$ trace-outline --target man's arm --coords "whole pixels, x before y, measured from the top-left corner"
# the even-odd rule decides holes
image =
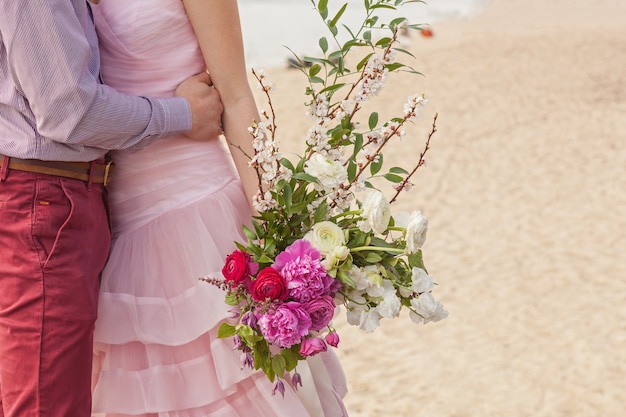
[[[88,36],[93,34],[93,27],[89,21],[80,21],[81,17],[89,20],[85,0],[20,0],[16,1],[0,1],[0,30],[7,53],[10,75],[21,94],[28,100],[27,104],[33,112],[38,132],[44,136],[55,141],[109,149],[136,148],[142,147],[161,137],[171,133],[186,132],[192,128],[192,114],[189,102],[185,98],[149,99],[120,93],[106,86],[99,84],[93,72],[98,70],[98,56],[94,54]]]

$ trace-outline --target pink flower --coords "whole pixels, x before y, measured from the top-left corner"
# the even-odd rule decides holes
[[[289,296],[298,301],[304,303],[323,295],[327,295],[337,288],[334,284],[336,280],[329,276],[325,268],[321,265],[320,258],[320,253],[315,249],[311,245],[308,241],[301,239],[295,242],[278,255],[273,267],[280,271],[287,281],[287,287],[289,290]]]
[[[327,350],[327,346],[325,342],[321,338],[317,338],[313,337],[314,338],[307,338],[302,341],[299,352],[303,356],[307,357],[309,356],[313,356],[319,353]]]
[[[325,340],[327,344],[333,347],[337,347],[339,343],[340,339],[338,334],[335,331],[328,333],[325,338]]]
[[[304,305],[304,307],[310,316],[312,321],[311,330],[319,330],[325,327],[332,320],[335,310],[335,306],[333,298],[327,295],[312,300]]]
[[[319,251],[312,247],[309,241],[303,239],[299,239],[293,243],[277,256],[273,267],[280,271],[281,271],[285,264],[300,257],[307,256],[314,260],[319,260],[321,255]]]
[[[278,305],[277,308],[261,315],[258,320],[258,327],[262,334],[268,342],[282,348],[288,348],[295,344],[300,343],[301,339],[308,334],[311,326],[311,318],[299,302],[288,302]]]

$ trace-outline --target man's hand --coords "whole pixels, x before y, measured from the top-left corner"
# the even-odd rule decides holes
[[[182,82],[175,91],[175,95],[186,98],[191,106],[192,116],[192,129],[185,134],[193,140],[203,141],[213,139],[222,133],[221,120],[223,110],[223,106],[218,92],[212,85],[210,77],[205,71],[203,73],[193,76]]]

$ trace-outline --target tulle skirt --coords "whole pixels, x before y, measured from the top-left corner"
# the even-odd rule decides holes
[[[220,278],[224,259],[235,247],[234,241],[245,242],[240,227],[249,220],[249,208],[227,150],[221,142],[200,143],[182,138],[169,138],[137,153],[118,152],[114,156],[116,167],[110,194],[113,234],[113,243],[109,260],[103,273],[98,318],[95,331],[94,378],[94,415],[103,416],[143,415],[165,417],[243,417],[346,416],[341,398],[346,394],[345,380],[340,366],[332,351],[319,355],[298,366],[304,385],[295,391],[287,383],[285,396],[271,396],[272,386],[263,374],[241,369],[240,352],[234,349],[232,340],[216,338],[217,328],[229,314],[222,290],[198,279],[207,275]]]

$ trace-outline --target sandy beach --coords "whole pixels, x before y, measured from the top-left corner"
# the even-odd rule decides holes
[[[446,320],[425,326],[413,324],[406,316],[386,321],[371,335],[346,324],[343,315],[335,323],[343,339],[337,352],[345,368],[350,390],[346,400],[351,417],[623,417],[626,404],[626,244],[626,2],[618,0],[583,1],[495,0],[486,11],[472,18],[435,24],[432,39],[415,35],[410,48],[417,58],[415,66],[425,77],[390,77],[385,90],[373,105],[398,115],[409,93],[425,93],[430,100],[421,120],[386,158],[400,162],[420,152],[434,113],[440,113],[426,167],[415,176],[415,187],[394,209],[421,209],[430,219],[430,231],[424,250],[427,267],[439,285],[434,293],[451,314]],[[278,88],[274,95],[283,151],[298,150],[310,123],[304,116],[304,77],[295,70],[266,68]]]

